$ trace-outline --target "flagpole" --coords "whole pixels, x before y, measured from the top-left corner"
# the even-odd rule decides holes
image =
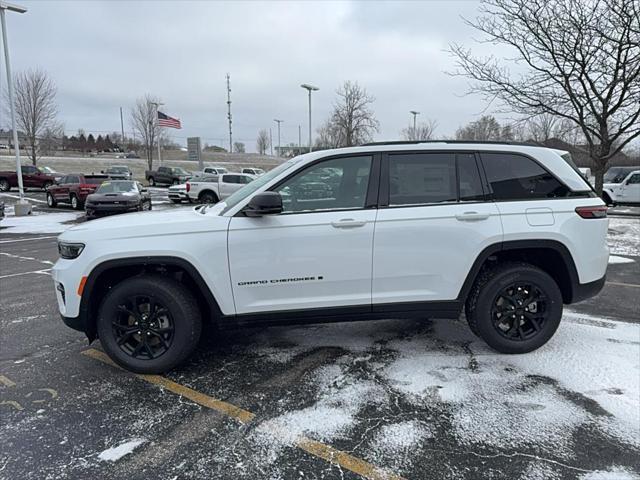
[[[157,142],[158,153],[159,165],[162,166],[161,145],[161,128],[159,122],[159,113],[158,115],[159,106],[163,104],[162,103],[156,102],[151,102],[156,108],[156,123],[158,135]]]

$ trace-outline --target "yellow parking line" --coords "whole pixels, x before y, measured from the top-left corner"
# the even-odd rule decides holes
[[[609,285],[622,286],[637,288],[640,288],[640,285],[636,284],[632,284],[619,282],[614,282],[608,281],[605,283]]]
[[[196,403],[219,412],[236,419],[242,423],[248,423],[254,418],[254,414],[250,412],[223,401],[215,399],[199,392],[158,375],[154,375],[134,374],[138,377],[150,383],[161,386],[172,392],[189,399]],[[105,353],[95,349],[89,349],[82,352],[85,355],[120,369]]]
[[[370,480],[404,480],[403,478],[371,464],[361,459],[322,443],[305,437],[301,437],[296,440],[295,445],[302,450],[326,461],[340,466]],[[160,375],[133,374],[139,378],[153,384],[161,386],[196,403],[224,414],[246,424],[255,419],[255,414],[227,402],[222,401],[172,381]],[[119,368],[104,352],[94,349],[86,349],[82,354],[114,367]]]

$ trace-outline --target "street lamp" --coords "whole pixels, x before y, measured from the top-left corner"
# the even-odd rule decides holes
[[[24,191],[20,155],[19,142],[17,130],[15,108],[13,84],[13,79],[11,71],[5,14],[6,9],[18,13],[25,13],[27,9],[20,6],[2,1],[0,1],[0,23],[2,32],[7,78],[8,92],[10,107],[10,113],[12,126],[14,147],[16,163],[16,170],[19,192],[19,198],[14,211],[16,216],[30,215],[31,211],[31,205],[24,198]]]
[[[160,145],[160,137],[161,131],[160,133],[159,116],[158,111],[160,105],[164,105],[164,103],[158,102],[150,102],[150,104],[155,106],[155,115],[156,119],[155,120],[157,125],[158,135],[157,143],[158,149],[158,153],[159,165],[162,166],[161,146]]]
[[[278,125],[278,155],[276,156],[280,157],[281,155],[280,135],[280,124],[285,120],[275,119],[274,120]]]
[[[311,103],[311,92],[320,90],[318,87],[308,84],[303,84],[300,86],[308,91],[308,104],[309,126],[309,152],[313,151],[312,150],[312,124]]]
[[[417,140],[416,125],[416,118],[419,113],[420,115],[420,112],[412,110],[412,111],[409,112],[413,115],[413,134],[414,140]]]

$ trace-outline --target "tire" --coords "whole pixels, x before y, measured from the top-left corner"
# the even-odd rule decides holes
[[[73,209],[77,210],[81,210],[83,207],[82,203],[75,194],[72,194],[70,197],[70,202]]]
[[[158,374],[168,371],[181,363],[189,357],[198,343],[202,328],[201,314],[198,308],[196,299],[181,283],[163,276],[153,275],[129,278],[118,284],[108,293],[100,307],[97,323],[98,336],[105,351],[114,362],[126,369],[137,373]],[[149,314],[152,300],[155,304],[155,316]],[[132,298],[143,299],[135,306],[132,302]]]
[[[52,182],[48,181],[44,183],[42,187],[45,191],[49,189],[53,184]]]
[[[154,186],[156,185],[155,180],[153,177],[149,177],[148,180],[149,186]]]
[[[141,202],[141,211],[147,211],[151,210],[151,201],[145,201]]]
[[[205,191],[200,194],[198,198],[201,203],[211,204],[216,203],[218,202],[218,198],[215,194],[215,193],[209,191]]]
[[[181,202],[181,200],[179,199],[170,199],[171,202],[175,204],[180,204]]]
[[[481,272],[472,289],[465,306],[465,312],[470,329],[491,347],[501,353],[512,354],[528,353],[542,346],[553,336],[559,325],[562,316],[563,306],[562,294],[555,280],[544,271],[532,265],[521,262],[507,262]]]
[[[55,208],[57,205],[57,203],[55,199],[51,193],[47,192],[46,196],[47,206],[51,208]]]
[[[5,192],[9,191],[11,187],[10,186],[9,181],[5,179],[0,179],[0,192]]]

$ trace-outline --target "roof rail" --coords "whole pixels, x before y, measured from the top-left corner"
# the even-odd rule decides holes
[[[540,146],[533,143],[527,142],[503,141],[472,140],[448,140],[408,140],[388,141],[372,142],[360,145],[361,146],[399,145],[424,144],[434,143],[457,144],[489,144],[512,145]]]

